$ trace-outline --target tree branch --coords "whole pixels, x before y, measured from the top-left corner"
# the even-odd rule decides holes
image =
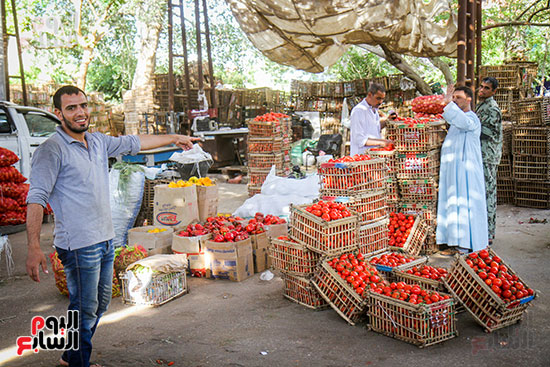
[[[489,25],[482,28],[482,32],[493,28],[511,26],[533,26],[546,27],[550,27],[550,23],[537,23],[525,21],[509,21],[511,22],[500,23]]]
[[[454,84],[454,79],[450,68],[448,64],[438,57],[432,57],[427,59],[436,67],[441,71],[444,76],[446,83],[446,85],[450,85]]]
[[[519,21],[528,11],[543,0],[535,0],[534,2],[525,9],[524,10],[520,15],[516,17],[515,21]]]
[[[530,23],[534,17],[538,14],[542,12],[546,11],[550,9],[550,0],[548,5],[538,10],[531,14],[528,20]]]

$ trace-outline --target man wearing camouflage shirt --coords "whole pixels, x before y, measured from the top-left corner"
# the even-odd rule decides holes
[[[489,244],[491,244],[495,235],[495,230],[497,195],[497,171],[500,161],[502,153],[503,138],[502,125],[502,115],[497,103],[493,97],[498,86],[498,81],[492,77],[487,77],[482,80],[480,88],[478,92],[479,102],[476,109],[476,113],[481,121],[481,134],[480,138],[486,189],[486,196],[488,220],[488,224]]]

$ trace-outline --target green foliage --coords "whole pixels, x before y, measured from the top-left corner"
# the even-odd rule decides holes
[[[338,62],[329,68],[329,73],[335,76],[339,80],[352,80],[366,78],[365,79],[398,73],[398,70],[386,61],[367,51],[358,47],[352,46],[339,60]]]

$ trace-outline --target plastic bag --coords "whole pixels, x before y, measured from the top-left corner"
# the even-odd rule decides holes
[[[145,177],[142,166],[123,163],[118,163],[113,166],[109,175],[110,193],[110,201],[113,225],[115,234],[112,245],[116,248],[127,244],[127,240],[128,230],[133,227],[137,216],[140,210],[143,198]]]
[[[274,167],[272,167],[261,188],[261,194],[270,195],[294,195],[301,196],[313,199],[318,197],[320,187],[319,176],[315,173],[307,176],[303,179],[298,180],[290,178],[276,176]]]
[[[213,160],[211,155],[203,150],[199,144],[194,144],[192,149],[182,152],[173,153],[169,160],[176,162],[176,167],[182,179],[186,180],[193,176],[200,177],[206,176],[209,169],[213,163]]]

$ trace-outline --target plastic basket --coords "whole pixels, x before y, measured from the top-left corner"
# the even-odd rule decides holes
[[[488,333],[513,324],[521,320],[524,312],[536,295],[525,297],[512,303],[508,304],[497,295],[475,272],[466,262],[467,255],[457,257],[444,281],[446,288],[451,292],[454,297],[458,299],[476,320]],[[502,261],[512,275],[516,275],[506,263]],[[495,255],[494,250],[488,249],[491,256]],[[520,277],[519,280],[526,284]]]
[[[550,182],[526,180],[514,180],[514,191],[515,195],[514,202],[516,206],[543,209],[550,209]]]
[[[457,336],[456,321],[454,306],[454,300],[451,298],[428,305],[424,304],[418,304],[416,305],[389,297],[385,295],[369,292],[368,301],[369,329],[383,334],[421,347],[425,347],[445,341]]]
[[[312,283],[316,289],[334,310],[345,320],[350,324],[353,325],[362,319],[364,315],[365,300],[344,280],[338,275],[336,271],[329,266],[326,261],[322,261],[319,266],[312,279]]]
[[[127,304],[159,306],[173,299],[183,295],[188,292],[187,278],[185,272],[160,273],[155,273],[147,279],[145,283],[136,280],[140,278],[133,278],[128,271],[121,275],[122,287],[121,285],[123,301]]]
[[[440,149],[432,150],[426,152],[410,153],[398,153],[397,158],[397,179],[414,179],[438,177],[440,164]]]
[[[290,233],[292,237],[298,241],[303,243],[312,251],[326,255],[332,256],[351,251],[356,249],[357,239],[358,218],[356,215],[328,222],[306,211],[307,204],[299,206],[291,205],[290,226]]]
[[[438,148],[441,146],[445,136],[445,120],[441,120],[437,122],[418,123],[412,126],[399,122],[394,122],[388,123],[388,135],[395,143],[397,150],[401,152],[411,152],[426,151]]]
[[[322,196],[321,199],[327,201],[336,201],[345,204],[352,212],[356,213],[359,218],[359,224],[361,225],[381,219],[387,215],[386,200],[386,191],[375,191],[371,193],[356,195],[352,197],[338,197]]]
[[[515,126],[512,131],[512,154],[537,155],[549,157],[550,155],[550,128],[542,127],[519,127]]]
[[[357,246],[360,253],[365,254],[371,253],[379,250],[386,249],[388,245],[388,220],[386,216],[384,218],[359,227],[358,242]]]
[[[320,255],[310,250],[303,244],[279,239],[271,238],[268,250],[272,265],[275,269],[279,270],[287,274],[308,277],[313,274],[314,271],[320,258]]]
[[[373,159],[365,161],[337,163],[323,163],[319,165],[318,172],[322,183],[321,194],[324,196],[351,196],[370,191],[384,189],[387,176],[387,170],[383,159]]]
[[[437,201],[438,185],[438,180],[437,176],[432,178],[418,179],[398,179],[399,186],[399,190],[402,200],[406,201],[415,202],[420,200],[427,201]]]

